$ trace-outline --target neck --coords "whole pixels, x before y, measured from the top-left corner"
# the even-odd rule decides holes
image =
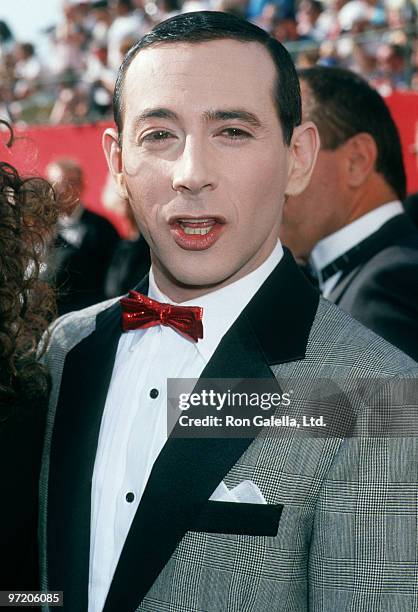
[[[181,303],[193,300],[227,286],[245,277],[253,272],[266,262],[276,249],[276,246],[283,253],[281,245],[276,239],[275,245],[266,252],[262,249],[259,251],[258,256],[249,262],[240,269],[219,282],[195,285],[182,283],[171,274],[151,252],[151,256],[152,268],[155,282],[160,291],[175,303]],[[278,261],[282,255],[278,255]]]
[[[374,173],[358,190],[353,196],[352,202],[346,219],[341,227],[347,225],[360,217],[390,201],[398,199],[394,191],[386,182],[380,174]]]
[[[205,285],[189,285],[181,283],[173,277],[167,276],[167,272],[162,272],[158,267],[153,264],[154,279],[158,289],[172,301],[179,304],[195,299],[219,289],[231,283],[227,278],[224,282]]]

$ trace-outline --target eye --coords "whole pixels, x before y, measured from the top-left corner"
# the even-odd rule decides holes
[[[247,139],[252,138],[252,135],[248,132],[240,128],[230,127],[229,128],[222,129],[221,134],[226,136],[228,139],[237,141],[238,140],[243,140]]]
[[[164,142],[176,137],[168,131],[164,130],[156,130],[146,134],[140,139],[140,143],[143,143],[153,145],[157,145]]]

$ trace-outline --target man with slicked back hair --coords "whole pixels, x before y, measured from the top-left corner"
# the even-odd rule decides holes
[[[302,121],[298,78],[290,57],[282,45],[256,26],[226,13],[199,12],[179,15],[158,25],[129,51],[119,71],[114,100],[116,128],[104,131],[103,147],[119,195],[127,201],[151,253],[151,271],[129,295],[62,317],[54,327],[47,357],[53,380],[41,482],[40,538],[43,589],[64,591],[64,609],[73,612],[335,612],[339,610],[413,610],[417,596],[415,540],[417,521],[418,440],[408,434],[391,438],[386,430],[392,415],[392,387],[396,382],[405,392],[418,373],[414,362],[320,296],[301,273],[290,252],[281,246],[279,231],[284,199],[298,195],[309,183],[319,145],[316,126]],[[230,399],[255,397],[255,404],[231,407]],[[395,404],[402,418],[409,404],[406,393]]]

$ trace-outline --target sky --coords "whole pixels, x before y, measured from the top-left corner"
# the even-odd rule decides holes
[[[23,41],[37,42],[41,39],[40,30],[56,23],[59,17],[62,13],[61,8],[63,0],[0,0],[0,19],[6,21],[12,31],[17,39]]]

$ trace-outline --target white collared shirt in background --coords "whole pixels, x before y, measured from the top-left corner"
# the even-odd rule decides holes
[[[262,265],[240,280],[182,305],[203,306],[203,320],[204,338],[195,343],[169,327],[159,325],[147,329],[131,331],[121,335],[102,418],[92,482],[89,581],[89,612],[101,612],[125,541],[154,463],[167,440],[167,378],[199,378],[222,338],[282,258],[283,250],[279,241],[272,253]],[[167,303],[174,303],[159,291],[150,270],[148,297]]]
[[[324,282],[321,281],[321,271],[330,263],[342,255],[373,234],[388,221],[392,218],[404,212],[403,206],[400,201],[394,201],[385,204],[360,217],[351,223],[317,243],[312,251],[310,258],[310,264],[317,274],[319,278],[320,288],[324,297],[328,297],[336,285],[342,273],[341,270],[337,272]]]

